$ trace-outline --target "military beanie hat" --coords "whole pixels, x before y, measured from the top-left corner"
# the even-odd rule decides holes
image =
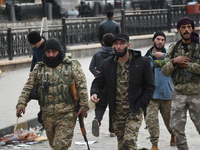
[[[33,31],[29,33],[27,37],[30,44],[34,44],[38,43],[41,39],[41,37],[39,33],[35,31]]]
[[[152,39],[153,42],[157,36],[163,36],[165,39],[166,41],[166,37],[165,34],[161,31],[159,31],[155,33]]]
[[[47,51],[45,50],[51,49],[56,50],[62,52],[62,48],[60,43],[57,39],[53,38],[52,38],[48,40],[47,40],[45,44],[44,50]]]

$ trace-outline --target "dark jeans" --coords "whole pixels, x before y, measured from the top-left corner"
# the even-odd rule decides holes
[[[96,105],[95,112],[95,119],[97,119],[100,123],[103,118],[103,116],[107,107],[108,102],[107,102],[105,94],[106,93],[105,90],[106,92],[105,88],[101,90],[100,94],[99,98],[100,96],[100,100],[99,103],[94,104]],[[112,119],[109,114],[109,132],[113,132],[111,133],[115,132],[113,130],[112,121]]]

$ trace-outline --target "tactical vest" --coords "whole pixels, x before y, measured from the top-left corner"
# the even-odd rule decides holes
[[[192,42],[191,47],[192,51],[190,51],[188,52],[188,56],[186,56],[190,58],[192,63],[198,63],[199,65],[200,61],[200,52],[199,48],[195,42]],[[189,78],[195,83],[199,84],[200,75],[198,74],[194,74],[186,70],[188,69],[185,68],[179,68],[179,70],[182,70],[183,74]],[[181,40],[179,41],[174,45],[171,55],[171,59],[180,55],[178,51],[178,48],[181,43]],[[186,83],[189,81],[183,80],[180,78],[180,73],[177,73],[175,70],[174,73],[171,75],[176,77],[174,78],[176,79],[173,79],[174,84],[176,85],[176,82],[181,79],[182,81],[182,83]]]
[[[38,65],[37,82],[36,80],[37,85],[38,93],[40,97],[38,101],[40,106],[47,106],[53,104],[57,104],[65,102],[66,104],[73,103],[74,103],[72,96],[70,92],[69,85],[72,80],[73,82],[72,73],[72,60],[66,60],[63,62],[60,70],[58,70],[55,68],[49,68],[43,63],[42,62],[38,63],[39,67]],[[56,78],[57,81],[51,81]],[[51,73],[53,74],[48,74]]]
[[[192,50],[189,54],[189,56],[188,56],[191,60],[193,62],[199,63],[200,56],[199,55],[199,50],[196,50],[196,43],[194,42],[192,42],[191,46]],[[174,57],[179,55],[178,53],[177,55],[177,51],[178,47],[182,41],[183,40],[179,40],[174,46],[171,54],[171,59],[174,58]]]

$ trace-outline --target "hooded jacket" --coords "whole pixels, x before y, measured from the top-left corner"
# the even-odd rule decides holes
[[[110,56],[114,55],[115,53],[112,47],[104,46],[99,50],[100,51],[95,52],[94,56],[93,56],[91,61],[90,64],[89,69],[94,76],[96,77],[98,75],[98,71],[97,73],[96,70],[101,71],[102,64],[104,60]]]
[[[151,67],[148,58],[142,57],[140,51],[136,51],[129,49],[129,52],[132,53],[133,58],[132,59],[130,63],[129,70],[130,75],[129,86],[129,97],[130,111],[131,113],[135,113],[139,111],[139,108],[142,108],[144,111],[152,98],[155,89],[153,77]],[[109,109],[111,117],[113,116],[116,98],[116,80],[117,62],[114,60],[115,56],[114,56],[107,58],[103,63],[102,67],[102,71],[98,76],[98,77],[93,80],[91,88],[91,95],[95,94],[99,95],[100,89],[105,85],[107,90],[106,91],[106,97],[108,101],[109,105]]]

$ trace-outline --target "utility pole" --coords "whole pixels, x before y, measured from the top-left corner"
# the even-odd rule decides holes
[[[47,19],[46,6],[46,0],[42,0],[43,14],[44,28],[44,35],[47,40],[48,38],[48,24]],[[43,22],[42,21],[42,23],[43,23]]]

